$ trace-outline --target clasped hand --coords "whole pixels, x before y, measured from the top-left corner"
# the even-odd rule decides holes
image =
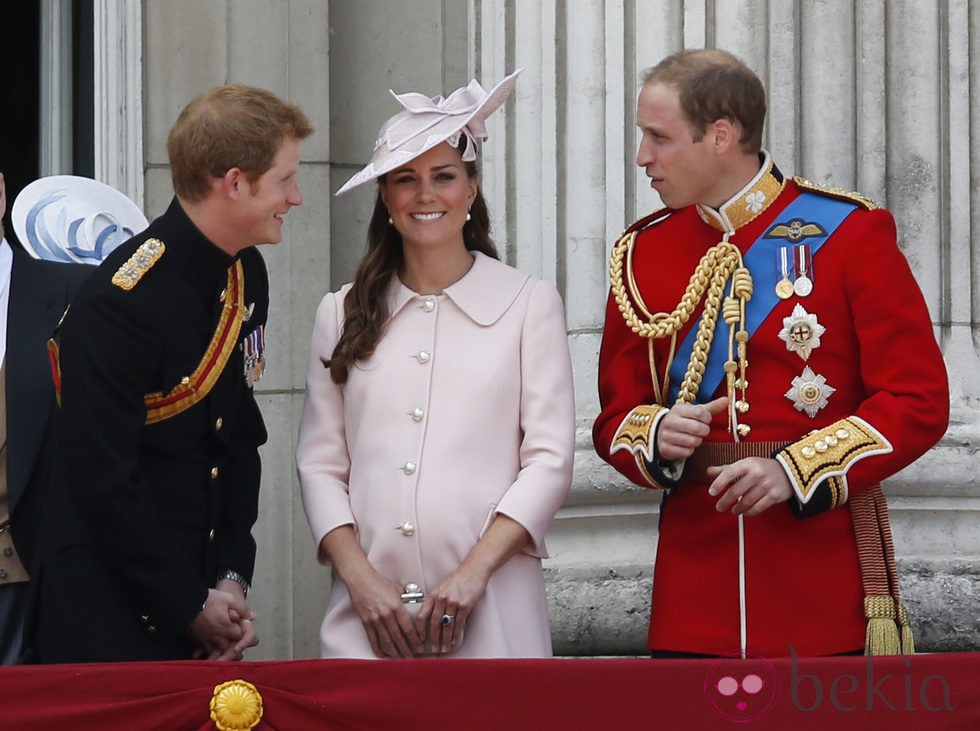
[[[241,660],[246,649],[260,643],[253,622],[258,616],[247,605],[243,596],[237,596],[231,591],[213,588],[208,590],[208,596],[202,609],[188,628],[188,634],[196,648],[194,657],[212,660]]]
[[[427,596],[414,619],[400,599],[400,587],[372,569],[348,584],[353,604],[362,622],[373,651],[377,657],[392,657],[409,658],[426,652],[425,641],[426,636],[435,652],[446,653],[460,641],[466,620],[470,612],[485,592],[487,579],[461,567]],[[444,615],[453,618],[444,622]]]
[[[715,507],[720,512],[730,511],[736,515],[756,516],[773,505],[785,502],[792,496],[792,488],[783,469],[773,458],[748,457],[730,464],[707,467],[707,476],[712,479],[708,494],[720,497]],[[664,460],[675,461],[689,458],[710,432],[710,423],[715,416],[725,413],[729,403],[728,397],[721,397],[704,404],[675,404],[660,423],[657,434],[657,453]]]

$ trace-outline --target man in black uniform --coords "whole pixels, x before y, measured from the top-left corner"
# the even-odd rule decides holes
[[[204,92],[183,110],[167,137],[175,197],[166,213],[108,257],[79,292],[60,330],[61,407],[56,420],[65,468],[49,505],[33,645],[41,662],[156,660],[188,658],[237,659],[258,640],[246,598],[254,564],[255,542],[250,531],[257,517],[260,476],[259,448],[267,435],[251,386],[261,376],[268,297],[267,272],[255,245],[280,242],[284,214],[303,201],[297,182],[301,143],[313,130],[301,109],[262,89],[231,84]]]

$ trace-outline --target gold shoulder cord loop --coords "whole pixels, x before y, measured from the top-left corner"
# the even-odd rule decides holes
[[[709,249],[700,260],[679,302],[672,312],[649,313],[643,301],[633,275],[632,256],[637,234],[635,230],[623,236],[614,247],[610,261],[610,285],[617,305],[631,331],[649,340],[671,337],[673,341],[665,372],[664,384],[662,390],[658,381],[652,345],[649,349],[650,365],[655,394],[665,404],[668,391],[668,376],[672,363],[677,334],[703,299],[705,303],[692,352],[677,399],[678,403],[693,403],[700,387],[716,327],[719,308],[729,329],[729,358],[725,365],[727,389],[730,402],[730,428],[737,436],[745,436],[749,431],[737,424],[737,413],[744,413],[748,406],[745,397],[747,360],[746,356],[745,303],[752,297],[752,277],[744,266],[740,250],[728,241],[729,233],[725,234],[722,241]],[[724,287],[730,278],[732,282],[729,296],[723,299]],[[634,301],[646,319],[642,321],[633,305]],[[736,399],[738,390],[742,396]]]

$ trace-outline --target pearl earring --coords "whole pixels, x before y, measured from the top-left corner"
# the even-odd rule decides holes
[[[389,225],[393,225],[393,220],[391,216],[389,215],[388,219],[388,223]]]
[[[469,211],[468,211],[466,215],[465,219],[467,222],[471,220],[471,215]]]

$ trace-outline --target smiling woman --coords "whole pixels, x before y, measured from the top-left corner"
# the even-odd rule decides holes
[[[475,166],[471,164],[472,174],[462,160],[460,151],[445,142],[423,154],[405,166],[385,175],[379,185],[379,193],[394,227],[401,236],[404,266],[400,279],[411,289],[420,293],[435,293],[461,278],[474,262],[463,243],[463,229],[478,191]]]
[[[352,284],[324,297],[317,312],[297,454],[304,503],[321,562],[334,564],[337,574],[319,635],[323,657],[413,657],[434,653],[463,657],[530,657],[551,655],[551,639],[541,563],[545,531],[570,487],[574,446],[574,412],[571,369],[562,302],[554,287],[498,262],[475,164],[475,142],[487,137],[484,121],[512,91],[516,72],[487,94],[476,81],[446,98],[407,94],[395,96],[407,108],[383,125],[373,159],[340,192],[373,179],[377,182],[376,204],[368,232],[368,251]]]

